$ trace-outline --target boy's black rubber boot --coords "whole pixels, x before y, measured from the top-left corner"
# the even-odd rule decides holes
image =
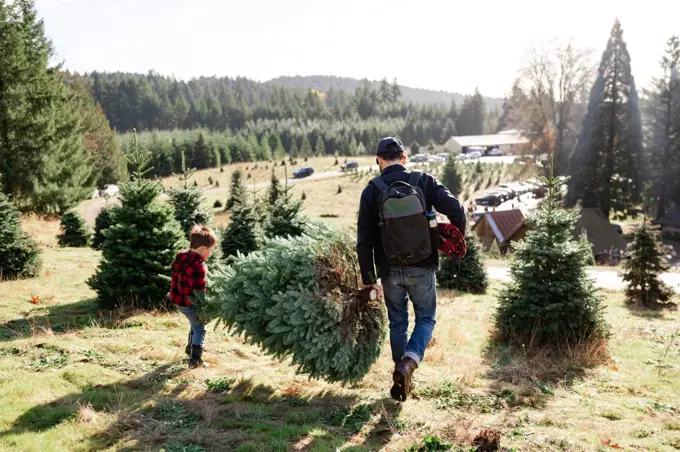
[[[407,357],[403,357],[400,363],[397,364],[393,375],[393,380],[394,384],[390,391],[390,394],[393,399],[400,402],[406,401],[410,393],[412,386],[412,377],[419,364],[411,358]]]
[[[202,358],[203,352],[203,347],[196,345],[191,345],[191,353],[190,358],[188,363],[190,369],[197,368],[203,366],[203,362]]]
[[[185,349],[185,354],[189,356],[191,356],[191,348],[193,335],[193,331],[191,329],[188,336],[188,342]]]

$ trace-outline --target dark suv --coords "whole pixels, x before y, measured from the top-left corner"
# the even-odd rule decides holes
[[[311,167],[304,167],[298,169],[293,172],[293,176],[296,178],[301,178],[310,176],[314,173],[314,169]]]
[[[357,170],[359,166],[358,163],[359,162],[352,161],[351,162],[347,162],[342,165],[341,166],[341,171],[346,171]]]

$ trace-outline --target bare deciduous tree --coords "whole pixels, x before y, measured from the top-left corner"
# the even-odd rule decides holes
[[[528,110],[532,112],[538,122],[536,131],[542,141],[543,150],[555,152],[555,171],[559,174],[564,174],[568,167],[568,163],[583,116],[586,108],[577,108],[587,104],[588,89],[594,73],[594,65],[591,58],[592,50],[577,48],[571,40],[563,41],[556,39],[545,45],[534,47],[528,52],[526,61],[520,76],[520,85],[526,94],[531,105]]]

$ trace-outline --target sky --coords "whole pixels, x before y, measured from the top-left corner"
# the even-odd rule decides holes
[[[507,94],[531,47],[553,39],[572,39],[576,45],[593,49],[593,64],[598,63],[616,16],[621,20],[638,88],[646,86],[658,70],[667,39],[680,31],[680,0],[571,0],[563,2],[539,0],[409,0],[118,0],[36,0],[36,6],[55,48],[55,62],[63,62],[66,68],[78,72],[105,71],[146,72],[150,70],[183,79],[201,76],[242,76],[261,81],[284,75],[331,75],[371,79],[396,78],[401,85],[470,94],[477,86],[484,96],[501,97]]]

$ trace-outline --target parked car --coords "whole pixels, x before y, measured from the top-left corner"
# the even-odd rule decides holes
[[[91,195],[91,199],[95,199],[100,197],[100,193],[98,189],[95,188],[92,194]]]
[[[468,154],[462,152],[458,154],[456,158],[461,161],[466,160],[469,158]]]
[[[359,162],[352,161],[350,162],[346,162],[342,165],[341,166],[341,171],[345,171],[344,172],[353,170],[357,170],[359,166],[358,163]]]
[[[445,163],[446,160],[443,158],[439,156],[431,156],[428,160],[429,164],[430,163],[438,164]]]
[[[448,161],[450,157],[450,154],[448,153],[441,153],[436,156],[439,157],[445,160],[446,161]]]
[[[509,184],[501,184],[498,188],[506,191],[510,194],[510,198],[508,199],[514,199],[517,195],[517,194],[513,187]]]
[[[114,184],[108,184],[104,186],[104,189],[99,192],[100,197],[101,196],[114,196],[118,194],[120,190],[118,186]]]
[[[478,151],[473,151],[468,153],[469,158],[473,159],[477,159],[481,157],[482,157],[482,152]]]
[[[488,155],[491,156],[502,156],[505,154],[497,148],[494,148],[489,151],[488,150]]]
[[[427,162],[428,160],[428,156],[425,154],[415,154],[417,155],[413,155],[410,160],[413,162]]]
[[[293,176],[296,178],[302,178],[310,176],[314,173],[314,169],[311,167],[303,167],[293,171]]]
[[[483,197],[475,199],[475,204],[482,206],[487,206],[496,207],[501,205],[503,201],[501,199],[497,194],[485,194]]]

